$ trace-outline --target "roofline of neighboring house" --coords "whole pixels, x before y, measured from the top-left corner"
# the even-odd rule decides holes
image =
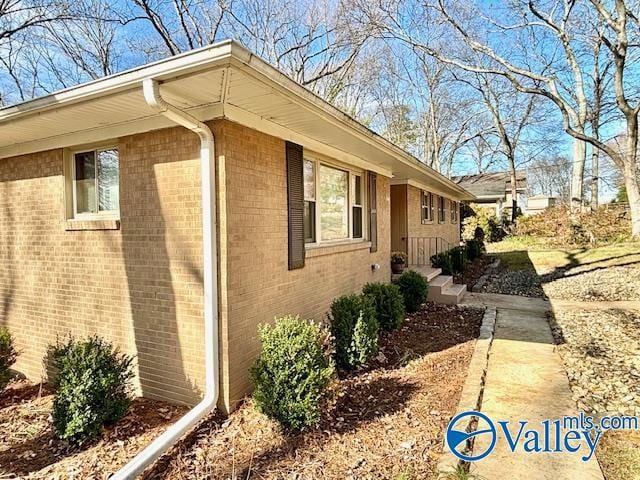
[[[40,97],[0,109],[0,124],[32,115],[37,115],[48,110],[118,93],[139,85],[145,78],[163,79],[192,74],[218,65],[231,64],[242,69],[248,73],[254,72],[260,74],[258,80],[276,89],[281,93],[342,129],[355,133],[358,137],[409,166],[418,169],[435,181],[445,185],[465,199],[472,200],[476,196],[438,172],[421,162],[415,157],[327,102],[233,40],[225,40],[220,42],[158,61],[65,89]]]

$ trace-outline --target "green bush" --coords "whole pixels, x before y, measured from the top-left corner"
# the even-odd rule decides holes
[[[260,327],[259,331],[262,344],[262,353],[251,368],[251,377],[255,387],[253,398],[259,411],[279,422],[286,430],[299,431],[317,423],[320,417],[320,405],[334,373],[334,367],[330,358],[328,333],[312,322],[302,320],[296,316],[286,316],[276,319],[275,325],[265,325]]]
[[[481,241],[474,239],[466,241],[466,246],[467,256],[470,261],[472,261],[482,256],[483,251],[484,247],[483,243]]]
[[[374,304],[376,310],[378,323],[381,329],[388,331],[396,330],[402,323],[405,313],[404,300],[398,286],[393,284],[375,283],[367,283],[363,289],[363,294],[371,298]]]
[[[501,240],[505,234],[493,209],[481,207],[472,203],[470,206],[470,216],[466,217],[462,222],[463,227],[462,236],[464,240],[469,240],[474,239],[485,240],[489,242],[495,242]],[[481,239],[478,229],[481,229],[484,235]]]
[[[373,302],[367,295],[349,295],[336,298],[331,305],[328,317],[335,342],[335,356],[337,365],[343,368],[352,369],[366,365],[371,358],[375,355],[378,349],[378,331],[379,327],[376,317],[376,312]]]
[[[5,389],[11,377],[10,367],[15,363],[17,357],[17,353],[13,345],[13,339],[10,333],[6,327],[0,325],[0,393]]]
[[[435,268],[440,268],[443,274],[448,275],[452,275],[454,272],[453,260],[450,251],[444,251],[446,252],[441,252],[430,257],[431,265]]]
[[[56,434],[61,438],[76,444],[81,444],[97,436],[101,431],[103,426],[114,424],[125,415],[131,403],[130,392],[130,382],[133,376],[132,368],[133,358],[122,354],[108,342],[98,337],[91,337],[86,340],[76,340],[71,338],[65,343],[60,343],[50,348],[50,355],[56,374],[53,381],[56,391],[53,406],[53,423]]]
[[[468,262],[467,252],[466,247],[462,246],[457,246],[449,251],[451,257],[451,261],[453,269],[453,273],[461,273],[464,269],[465,264]]]
[[[410,313],[416,312],[427,299],[428,286],[426,281],[423,276],[416,272],[411,270],[406,271],[394,282],[399,288],[404,300],[406,311]]]

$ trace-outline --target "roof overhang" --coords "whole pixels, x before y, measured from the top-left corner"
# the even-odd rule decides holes
[[[298,143],[318,153],[393,177],[394,182],[411,181],[461,200],[471,200],[475,196],[301,86],[232,40],[219,43],[6,108],[0,110],[0,158],[101,141],[172,126],[170,121],[153,110],[145,102],[142,90],[142,81],[152,77],[160,82],[162,94],[166,100],[202,121],[225,118],[278,137]]]

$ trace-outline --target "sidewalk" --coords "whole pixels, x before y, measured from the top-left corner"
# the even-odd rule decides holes
[[[471,305],[493,305],[497,307],[497,321],[494,339],[490,352],[481,411],[494,420],[529,420],[532,424],[547,419],[556,419],[565,415],[574,415],[578,413],[570,390],[567,377],[555,347],[545,314],[551,307],[546,300],[508,295],[474,293],[466,295],[464,303]],[[580,453],[542,453],[528,454],[521,451],[512,454],[503,436],[498,435],[498,442],[492,453],[485,458],[472,464],[470,472],[488,480],[543,480],[604,479],[594,454],[588,462],[582,462]],[[488,435],[477,436],[475,451],[481,451],[488,446]]]

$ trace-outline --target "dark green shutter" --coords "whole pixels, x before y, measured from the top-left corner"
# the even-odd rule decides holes
[[[290,142],[286,142],[287,193],[288,197],[288,264],[289,270],[303,268],[305,264],[304,212],[304,187],[303,164],[303,150],[302,146]]]
[[[369,226],[369,239],[371,243],[370,251],[373,253],[377,251],[378,244],[377,229],[377,177],[376,173],[369,171],[368,174],[368,186]]]

